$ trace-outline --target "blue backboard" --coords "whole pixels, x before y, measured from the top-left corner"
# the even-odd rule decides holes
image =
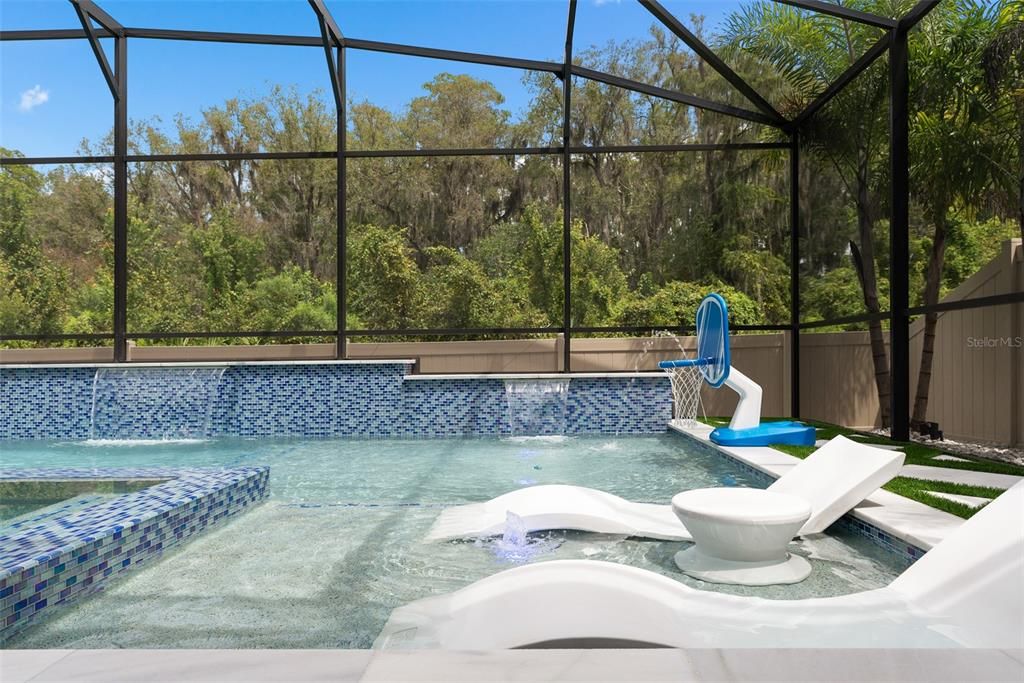
[[[720,387],[728,378],[730,366],[730,351],[728,333],[728,310],[725,300],[716,293],[710,293],[704,299],[698,308],[696,316],[698,367],[706,382],[713,387]]]

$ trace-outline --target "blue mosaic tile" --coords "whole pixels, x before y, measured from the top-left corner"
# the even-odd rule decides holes
[[[596,434],[639,434],[664,432],[672,416],[672,398],[669,378],[664,377],[601,378],[574,378],[570,385],[567,421],[567,433],[575,435]]]
[[[441,380],[421,380],[404,382],[402,386],[399,416],[389,430],[394,437],[421,438],[467,436],[502,436],[510,434],[504,384],[500,379],[445,379]]]
[[[299,437],[320,438],[351,436],[388,437],[399,418],[403,378],[411,368],[405,363],[378,364],[276,365],[231,366],[224,374],[221,391],[213,410],[214,435],[252,437]]]
[[[433,437],[571,434],[638,434],[664,432],[671,415],[671,394],[668,377],[572,378],[565,393],[518,394],[501,379],[468,378],[405,380],[412,367],[406,362],[363,364],[268,364],[194,368],[8,368],[0,369],[0,439],[80,439],[94,438],[297,437],[429,438]],[[556,385],[566,380],[512,380],[510,384]]]
[[[71,368],[0,368],[0,439],[86,439],[90,434],[93,380],[97,371],[92,367]]]

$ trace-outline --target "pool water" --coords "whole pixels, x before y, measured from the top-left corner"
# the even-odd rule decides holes
[[[680,490],[710,486],[756,486],[755,482],[723,456],[695,447],[677,434],[644,437],[422,440],[238,440],[180,444],[94,445],[79,443],[9,442],[3,445],[5,465],[26,467],[209,466],[264,464],[271,466],[271,496],[266,502],[118,581],[104,591],[67,608],[19,634],[5,646],[23,648],[369,648],[393,608],[422,597],[451,591],[518,563],[581,558],[619,562],[656,571],[697,588],[772,598],[795,598],[841,594],[885,586],[903,569],[902,562],[858,535],[838,533],[794,544],[791,549],[812,558],[811,578],[797,585],[753,588],[707,584],[680,575],[671,558],[685,544],[570,532],[533,533],[525,547],[501,539],[427,543],[422,538],[445,506],[483,501],[524,485],[562,483],[592,486],[635,501],[665,503]]]
[[[32,500],[27,501],[18,499],[4,499],[0,498],[0,529],[6,524],[17,520],[34,512],[61,502],[62,499]]]
[[[0,499],[0,533],[12,531],[7,527],[24,522],[30,522],[34,524],[44,520],[63,516],[82,508],[111,498],[115,494],[93,493],[84,493],[60,498],[36,500]]]

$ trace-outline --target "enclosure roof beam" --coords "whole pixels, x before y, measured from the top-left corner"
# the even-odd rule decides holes
[[[897,24],[897,20],[846,7],[837,3],[817,0],[774,0],[776,2],[815,12],[888,30],[894,28]]]
[[[165,29],[139,28],[129,27],[125,29],[127,37],[139,38],[205,42],[235,43],[269,45],[319,47],[322,46],[322,38],[318,36],[303,36],[268,34],[258,34]]]
[[[0,42],[78,39],[89,38],[83,29],[44,29],[42,30],[30,30],[0,31]],[[98,37],[105,38],[113,37],[115,35],[105,29],[94,31]]]
[[[784,125],[788,123],[776,109],[718,56],[715,52],[688,29],[671,13],[655,0],[638,0],[646,9],[727,81],[749,100],[753,105],[767,116],[775,120],[778,125]]]
[[[344,95],[341,88],[338,66],[333,53],[333,47],[337,47],[339,51],[343,49],[344,43],[341,32],[329,11],[324,5],[322,0],[309,0],[310,5],[317,16],[323,48],[325,54],[332,94],[334,98],[337,112],[339,117],[343,116],[344,104]]]
[[[569,4],[566,29],[565,54],[571,58],[573,47],[573,43],[575,27],[576,7],[576,0],[570,0]]]
[[[887,32],[808,105],[793,121],[794,127],[799,127],[808,121],[836,96],[845,89],[847,85],[868,68],[887,51],[890,44],[890,38]]]
[[[698,152],[736,150],[781,150],[790,148],[789,142],[726,142],[722,143],[685,143],[629,145],[572,145],[569,149],[570,154],[597,154],[687,152]],[[449,157],[482,156],[503,157],[513,156],[560,155],[565,153],[564,146],[538,147],[460,148],[360,150],[346,150],[346,156],[350,158]],[[125,159],[130,163],[143,162],[171,162],[332,159],[337,157],[337,149],[287,152],[247,152],[229,153],[221,152],[182,154],[128,154]],[[0,157],[0,166],[113,163],[113,155],[89,155],[91,156]]]
[[[570,150],[572,142],[572,72],[574,37],[577,7],[577,0],[568,0],[567,18],[561,78],[562,82],[562,130],[563,144],[562,169],[562,278],[563,296],[561,368],[565,372],[570,372],[572,361],[572,267],[572,184],[571,179],[572,155]]]
[[[106,12],[91,0],[70,0],[74,6],[84,12],[112,34],[120,37],[124,36],[125,31],[124,27]]]
[[[816,98],[793,121],[794,126],[798,127],[809,120],[837,95],[844,90],[847,85],[870,66],[887,51],[891,42],[890,36],[887,32]],[[899,30],[905,31],[911,29],[939,4],[940,0],[921,0],[898,21]]]
[[[321,23],[326,27],[326,31],[333,42],[335,47],[340,47],[344,46],[344,37],[338,25],[322,0],[308,0],[310,5],[318,17]]]
[[[345,48],[368,51],[520,69],[560,74],[563,68],[561,62],[554,62],[432,48],[350,38],[344,38]],[[272,34],[256,34],[128,27],[124,29],[126,37],[165,40],[310,47],[322,48],[323,42],[322,36],[303,36]],[[88,38],[84,31],[76,29],[0,31],[0,41],[25,41]],[[99,38],[112,37],[113,33],[104,29],[95,31]]]
[[[354,49],[444,60],[513,68],[559,74],[563,68],[561,63],[458,51],[405,45],[375,41],[347,38],[346,47]]]
[[[79,0],[70,0],[82,26],[92,50],[113,98],[117,100],[121,96],[119,84],[115,74],[98,39],[91,19],[90,6],[95,7],[91,2],[83,2]]]
[[[336,107],[336,111],[341,117],[344,107],[344,96],[341,90],[341,85],[339,77],[338,68],[331,45],[333,39],[331,35],[331,30],[327,22],[323,16],[318,16],[318,21],[322,36],[323,45],[331,88],[332,94],[334,98]],[[339,43],[338,49],[340,54],[342,48]]]
[[[919,0],[919,2],[906,13],[899,21],[899,28],[902,30],[910,30],[938,5],[941,0]]]
[[[646,84],[618,76],[576,65],[572,65],[571,71],[573,75],[643,94],[680,103],[697,108],[717,112],[730,116],[776,127],[781,127],[780,123],[762,113],[719,103],[702,98],[685,94],[672,90]]]

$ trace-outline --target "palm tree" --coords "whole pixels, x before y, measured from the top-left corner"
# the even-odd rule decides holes
[[[959,0],[942,5],[924,21],[911,44],[912,81],[911,158],[911,176],[913,192],[933,230],[932,241],[925,277],[924,305],[938,303],[944,265],[949,212],[954,209],[968,211],[981,204],[992,183],[1003,143],[998,133],[1001,129],[997,99],[986,85],[982,57],[997,24],[990,10],[970,0]],[[922,352],[911,424],[919,425],[926,420],[937,319],[937,313],[928,313],[925,318]]]
[[[1003,0],[998,7],[994,32],[982,55],[982,62],[989,92],[998,99],[998,111],[1005,119],[1005,123],[997,129],[1005,132],[1005,144],[999,148],[1004,154],[995,157],[996,179],[1008,197],[1012,197],[1022,239],[1024,239],[1024,0]]]
[[[881,311],[876,270],[874,227],[880,212],[878,196],[885,174],[881,156],[887,141],[885,106],[887,99],[887,77],[885,69],[875,65],[852,82],[805,126],[801,133],[803,143],[835,169],[855,203],[857,218],[857,241],[850,243],[854,264],[859,276],[865,307],[870,314]],[[882,36],[878,29],[761,0],[757,0],[729,17],[723,37],[732,50],[747,54],[778,71],[789,85],[790,95],[780,108],[783,114],[794,118],[820,93]],[[868,322],[882,424],[888,426],[891,384],[885,340],[880,320]],[[890,0],[856,0],[845,4],[851,7],[884,15],[897,15],[907,9],[906,4]]]

